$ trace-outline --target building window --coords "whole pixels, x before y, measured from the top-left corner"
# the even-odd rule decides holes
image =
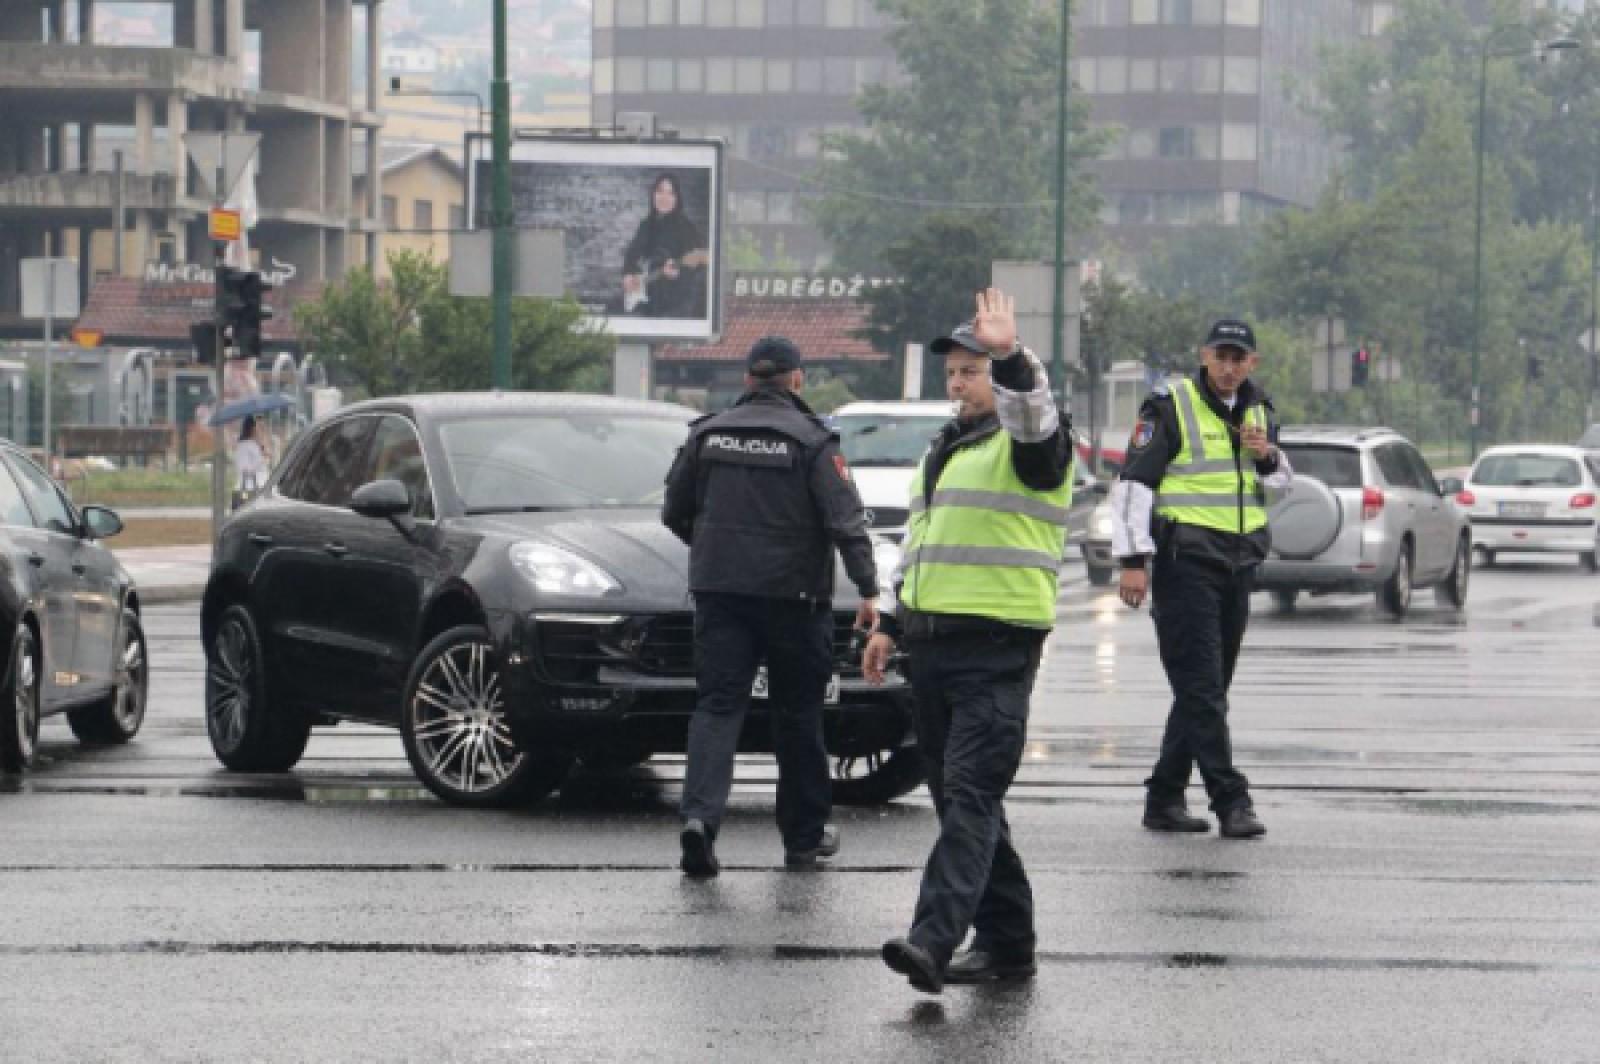
[[[823,6],[820,0],[797,0],[796,9],[796,25],[810,27],[820,27],[823,23]]]
[[[775,94],[787,94],[793,90],[793,61],[788,59],[772,59],[767,61],[766,70],[766,78],[767,92]]]
[[[1199,93],[1215,93],[1221,91],[1222,79],[1222,59],[1216,56],[1198,56],[1191,59],[1191,71],[1193,91]]]
[[[736,25],[741,28],[762,28],[765,24],[765,0],[737,0],[736,9]]]
[[[1121,94],[1127,91],[1127,79],[1128,67],[1126,58],[1105,56],[1098,60],[1097,80],[1099,92],[1103,94]]]
[[[1245,26],[1261,26],[1261,0],[1225,0],[1225,20],[1228,25]]]
[[[382,217],[385,228],[392,229],[398,228],[398,200],[395,196],[384,195],[382,199]]]
[[[735,24],[734,0],[706,0],[707,7],[706,18],[706,24],[711,27],[718,28],[732,28]]]
[[[1159,131],[1159,157],[1166,159],[1181,159],[1193,157],[1193,140],[1191,130],[1187,127],[1165,127]]]
[[[761,161],[775,161],[791,157],[790,131],[786,126],[770,124],[759,124],[751,127],[749,137],[749,158]]]
[[[1134,25],[1155,25],[1159,20],[1159,0],[1131,0],[1130,7],[1130,23]]]
[[[739,58],[736,62],[735,89],[738,94],[761,94],[764,90],[764,60],[760,58]]]
[[[1223,0],[1191,0],[1192,20],[1194,25],[1218,25],[1222,23],[1223,9]]]
[[[1228,56],[1223,59],[1223,74],[1224,92],[1232,94],[1255,94],[1259,92],[1260,70],[1259,61],[1256,57]]]
[[[1214,161],[1218,160],[1220,156],[1220,142],[1221,134],[1219,126],[1211,125],[1204,125],[1193,128],[1193,141],[1194,157],[1201,160]]]
[[[796,157],[805,159],[816,158],[819,154],[819,147],[820,129],[806,128],[799,131],[796,140],[795,151]]]
[[[1191,91],[1191,67],[1189,58],[1163,59],[1160,64],[1161,91],[1165,93],[1184,93]]]
[[[852,28],[855,24],[855,0],[825,0],[825,25],[830,28]]]
[[[795,0],[767,0],[766,16],[768,25],[782,27],[793,26],[795,18]]]
[[[674,62],[669,59],[651,59],[647,61],[646,74],[646,83],[648,91],[652,93],[669,93],[673,91],[674,81]]]
[[[1222,158],[1227,161],[1255,161],[1257,157],[1257,127],[1253,124],[1230,124],[1222,126]]]
[[[615,17],[615,0],[595,0],[593,10],[593,24],[595,28],[609,28],[614,25]]]
[[[1192,22],[1191,0],[1162,0],[1162,22],[1171,25],[1188,25]]]
[[[796,88],[799,93],[815,94],[822,92],[822,64],[820,60],[812,59],[799,59],[796,65]]]
[[[1154,158],[1156,153],[1157,141],[1155,130],[1146,128],[1130,129],[1127,136],[1127,157],[1131,160],[1144,160]]]
[[[621,94],[638,94],[644,92],[644,61],[638,57],[624,57],[616,60],[616,93]]]
[[[851,95],[854,91],[854,62],[849,59],[828,58],[824,60],[824,89],[828,95]]]
[[[1157,83],[1157,62],[1152,59],[1135,59],[1127,61],[1127,88],[1130,93],[1147,93],[1156,91]]]
[[[766,221],[765,194],[758,190],[734,191],[728,199],[734,221],[740,223],[758,223]]]
[[[653,26],[664,26],[673,24],[673,0],[648,0],[648,10],[647,15],[648,23]]]
[[[706,60],[706,92],[713,94],[732,94],[734,86],[734,66],[732,58],[711,58]]]
[[[886,73],[886,63],[883,59],[865,58],[856,60],[856,75],[855,84],[858,92],[871,85],[882,83],[885,79]]]
[[[593,61],[592,76],[593,92],[597,95],[611,95],[614,91],[614,67],[613,60],[609,58],[598,58]]]
[[[460,204],[451,204],[448,209],[449,226],[452,231],[466,230],[467,223],[465,206]]]
[[[426,200],[416,200],[413,205],[413,229],[422,232],[430,232],[433,227],[433,202]]]
[[[1147,224],[1153,220],[1153,208],[1152,197],[1148,194],[1135,193],[1123,195],[1119,205],[1119,221],[1124,224]]]
[[[646,17],[645,0],[616,0],[616,26],[627,28],[640,27],[645,25]]]
[[[704,86],[703,81],[704,69],[701,59],[682,59],[677,61],[677,87],[679,92],[690,93],[698,93],[703,91]]]
[[[795,218],[793,192],[786,190],[772,190],[767,193],[767,203],[766,207],[767,221],[776,224],[788,224],[793,222]]]
[[[679,0],[678,4],[677,21],[679,25],[703,25],[705,20],[705,0]]]

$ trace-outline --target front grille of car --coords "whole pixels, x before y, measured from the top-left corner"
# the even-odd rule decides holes
[[[906,526],[909,516],[909,509],[901,507],[871,507],[867,510],[870,515],[869,527],[873,529],[890,528],[900,528]]]
[[[593,682],[597,668],[601,664],[617,662],[621,656],[616,646],[617,624],[600,624],[573,620],[540,618],[537,625],[540,666],[544,675],[555,682]]]
[[[675,676],[694,676],[693,616],[690,612],[637,618],[629,621],[621,641],[622,648],[637,667],[652,673]],[[835,613],[833,634],[834,662],[839,671],[846,673],[859,671],[860,649],[853,645],[853,613]]]

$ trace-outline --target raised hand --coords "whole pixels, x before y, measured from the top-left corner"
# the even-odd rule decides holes
[[[989,288],[976,294],[976,314],[974,320],[974,338],[996,357],[1007,357],[1013,352],[1017,339],[1017,333],[1013,298],[996,288]]]

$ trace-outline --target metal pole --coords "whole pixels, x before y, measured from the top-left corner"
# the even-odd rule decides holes
[[[222,425],[212,424],[211,429],[213,441],[211,479],[212,511],[212,543],[216,544],[225,516],[225,510],[227,461],[224,443],[225,433]],[[224,321],[219,313],[213,313],[216,321],[214,358],[214,397],[212,421],[224,403],[225,363]],[[225,159],[226,155],[226,136],[220,154],[215,186],[216,206],[220,208],[225,203],[226,193]],[[213,264],[216,288],[220,294],[225,245],[219,241],[213,243]],[[221,299],[214,299],[213,306],[220,309]]]
[[[1600,214],[1597,210],[1597,199],[1600,195],[1600,173],[1597,173],[1595,187],[1591,195],[1591,317],[1589,337],[1590,372],[1588,376],[1588,390],[1586,407],[1585,432],[1595,419],[1595,400],[1597,380],[1600,375],[1600,366],[1596,357],[1597,333],[1600,333]]]
[[[1070,51],[1070,0],[1062,0],[1060,7],[1059,55],[1057,104],[1058,108],[1054,205],[1055,217],[1051,353],[1051,373],[1055,380],[1058,398],[1064,405],[1066,392],[1064,357],[1065,297],[1065,208],[1068,122],[1068,63]]]
[[[510,184],[510,95],[507,77],[507,0],[493,0],[494,66],[491,88],[493,171],[492,296],[493,332],[492,383],[496,389],[509,388],[511,383],[510,355],[512,295],[515,269]]]
[[[114,166],[113,205],[113,274],[121,277],[124,272],[123,253],[125,222],[125,177],[124,152],[119,149],[113,152]]]
[[[52,432],[52,413],[51,409],[53,349],[53,326],[55,306],[55,261],[48,261],[46,269],[46,296],[44,338],[44,381],[43,426],[44,430],[43,447],[44,466],[48,475],[53,475],[51,436]]]
[[[1476,154],[1476,210],[1474,252],[1473,341],[1471,362],[1469,428],[1469,461],[1475,461],[1478,453],[1480,425],[1480,382],[1482,307],[1482,259],[1483,197],[1487,85],[1490,34],[1481,45]]]

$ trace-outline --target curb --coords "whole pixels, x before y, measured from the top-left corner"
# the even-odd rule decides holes
[[[137,593],[141,603],[149,605],[160,605],[180,603],[197,602],[203,598],[205,587],[202,583],[145,587],[138,587],[136,582]]]

